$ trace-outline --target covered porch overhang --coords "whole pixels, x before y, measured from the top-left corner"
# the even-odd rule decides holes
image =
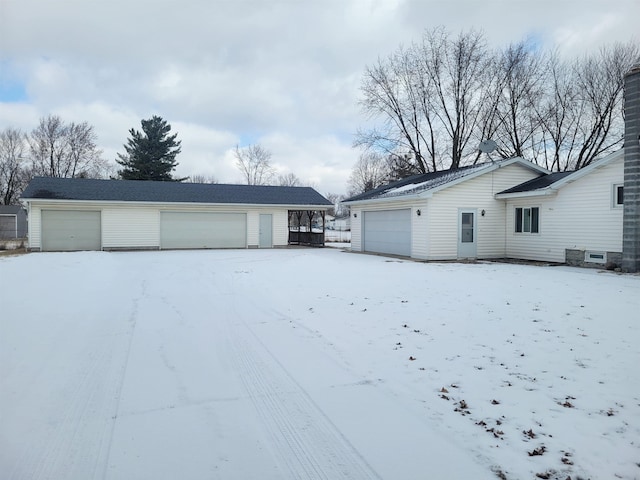
[[[326,216],[326,209],[312,209],[288,210],[288,245],[318,246],[322,248],[325,244]]]

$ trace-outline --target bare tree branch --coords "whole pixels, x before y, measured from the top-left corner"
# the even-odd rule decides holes
[[[275,169],[271,166],[270,159],[272,155],[269,151],[260,145],[256,144],[241,148],[237,144],[235,148],[236,165],[242,173],[245,181],[249,185],[266,185],[271,184],[275,176]]]

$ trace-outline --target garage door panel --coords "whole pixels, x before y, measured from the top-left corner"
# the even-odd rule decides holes
[[[161,248],[172,249],[221,248],[246,248],[246,214],[240,213],[182,212],[161,212]]]
[[[392,254],[406,256],[410,256],[411,252],[411,209],[402,209],[400,210],[368,211],[364,212],[364,250],[368,252]]]
[[[101,211],[43,210],[41,220],[42,250],[49,251],[101,250]]]

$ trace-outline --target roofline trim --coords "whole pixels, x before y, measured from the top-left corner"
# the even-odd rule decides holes
[[[293,209],[304,209],[327,210],[333,207],[333,205],[303,204],[273,204],[263,203],[259,204],[239,203],[213,203],[191,202],[163,202],[141,201],[109,200],[88,200],[64,199],[21,198],[21,203],[26,204],[40,203],[51,204],[85,204],[90,205],[111,204],[115,206],[127,205],[150,206],[171,205],[173,207],[183,205],[193,206],[246,207],[273,207]]]
[[[621,149],[611,153],[604,157],[591,163],[587,166],[572,172],[548,186],[534,190],[522,192],[516,192],[501,194],[496,194],[495,198],[510,198],[551,195],[554,194],[561,188],[579,179],[595,170],[602,168],[617,160],[624,158],[624,150]]]
[[[486,164],[486,168],[481,168],[471,173],[421,192],[409,195],[398,195],[387,197],[377,197],[373,199],[359,200],[344,202],[342,203],[350,205],[366,204],[380,202],[384,203],[399,199],[405,200],[422,199],[428,199],[435,193],[463,182],[507,166],[517,163],[524,167],[537,172],[546,174],[551,173],[546,169],[520,157],[513,157],[513,158]]]
[[[501,193],[495,194],[493,198],[500,199],[520,198],[524,197],[547,196],[553,195],[557,193],[557,189],[549,187],[544,187],[546,188],[540,189],[527,191],[523,192]]]

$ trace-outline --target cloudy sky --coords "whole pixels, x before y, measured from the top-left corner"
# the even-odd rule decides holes
[[[492,46],[503,46],[532,35],[543,47],[556,48],[570,55],[585,53],[611,41],[627,41],[640,36],[640,0],[182,0],[0,0],[0,129],[13,126],[29,132],[43,115],[57,114],[67,121],[87,121],[94,126],[105,158],[116,159],[132,127],[140,130],[140,120],[158,114],[167,120],[183,143],[176,174],[183,176],[196,174],[213,175],[222,183],[242,183],[242,178],[234,163],[233,146],[260,143],[273,153],[272,161],[279,174],[293,173],[322,192],[345,193],[346,181],[360,151],[351,148],[355,131],[369,122],[358,107],[359,87],[365,66],[420,37],[423,31],[442,24],[455,33],[472,27],[483,30]]]

